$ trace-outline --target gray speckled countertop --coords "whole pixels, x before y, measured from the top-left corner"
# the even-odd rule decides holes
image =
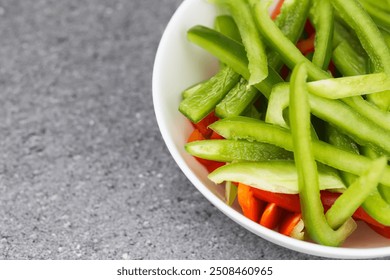
[[[311,256],[294,252],[268,242],[240,227],[214,207],[195,189],[178,168],[168,152],[159,132],[153,111],[151,85],[153,64],[157,47],[163,31],[170,17],[182,0],[65,0],[0,0],[0,259],[317,259]]]

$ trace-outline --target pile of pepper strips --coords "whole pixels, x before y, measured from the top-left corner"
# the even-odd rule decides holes
[[[390,152],[390,80],[387,76],[390,72],[390,3],[367,0],[291,0],[279,1],[272,14],[268,14],[269,0],[212,0],[213,3],[225,9],[226,13],[216,17],[214,28],[195,26],[188,31],[188,39],[211,53],[220,60],[220,70],[212,77],[184,90],[179,109],[195,126],[186,146],[186,150],[197,158],[210,172],[209,178],[216,183],[226,182],[227,201],[231,204],[236,196],[244,215],[254,221],[287,235],[300,239],[307,238],[328,246],[340,246],[356,227],[355,220],[362,220],[383,236],[390,238],[390,169],[387,162]],[[284,161],[293,162],[297,172],[296,193],[278,193],[262,188],[261,183],[268,178],[263,174],[250,174],[253,178],[247,180],[238,174],[243,168],[256,171],[255,165],[260,161]],[[347,188],[336,191],[321,190],[318,171],[319,166],[336,172]],[[260,183],[253,182],[254,178],[260,178]]]

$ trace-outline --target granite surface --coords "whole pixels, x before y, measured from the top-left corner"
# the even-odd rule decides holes
[[[319,259],[311,256],[294,252],[264,240],[240,227],[214,207],[195,189],[178,168],[168,152],[158,129],[152,105],[152,71],[156,50],[163,31],[173,13],[182,1],[178,0],[0,0],[0,234],[0,259]]]

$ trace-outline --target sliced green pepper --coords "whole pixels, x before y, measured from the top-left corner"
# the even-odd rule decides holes
[[[358,139],[361,144],[372,144],[389,153],[390,153],[390,137],[389,133],[375,124],[354,111],[344,103],[340,101],[327,99],[312,95],[310,98],[312,105],[314,114],[323,119],[331,122],[345,131],[350,136],[354,139]],[[193,42],[203,47],[231,67],[245,78],[249,78],[249,73],[247,68],[248,62],[245,54],[245,50],[242,45],[209,28],[200,26],[192,27],[188,32],[188,38]],[[283,81],[277,73],[270,68],[268,79],[254,86],[268,98],[274,85]]]
[[[342,18],[356,33],[363,47],[366,51],[372,62],[374,72],[384,72],[390,76],[390,51],[379,29],[370,16],[357,0],[331,0],[331,2]],[[380,108],[386,111],[390,109],[390,95],[388,91],[381,93],[377,93],[369,96],[369,99]]]
[[[198,25],[191,28],[187,31],[187,36],[190,41],[204,48],[223,62],[234,69],[238,73],[248,80],[250,76],[250,73],[248,69],[248,61],[245,49],[241,43],[231,39],[216,31],[207,27]],[[270,67],[269,66],[268,75],[266,79],[259,83],[254,85],[264,96],[268,97],[271,92],[273,85],[283,81],[283,80],[277,72]]]
[[[216,17],[214,25],[215,25],[215,29],[223,34],[228,37],[238,42],[242,42],[242,39],[238,28],[233,18],[229,15],[220,15]]]
[[[337,69],[344,76],[352,76],[359,75],[367,73],[367,61],[366,57],[361,55],[346,41],[342,41],[333,51],[332,56],[333,62]]]
[[[380,9],[385,11],[390,12],[390,0],[359,0],[360,3],[367,3],[372,5]]]
[[[314,64],[327,71],[331,58],[332,52],[332,47],[334,24],[334,17],[333,8],[329,1],[330,0],[313,0],[313,4],[310,11],[310,18],[313,25],[316,31],[315,36],[315,48],[312,60]]]
[[[337,228],[341,226],[346,220],[350,218],[357,209],[361,205],[365,202],[368,197],[374,194],[377,189],[378,184],[380,179],[387,164],[387,160],[384,156],[383,158],[376,159],[365,173],[352,183],[342,195],[340,196],[326,213],[326,217],[329,224],[332,228]]]
[[[220,120],[208,126],[226,139],[235,139],[233,140],[243,139],[267,143],[278,146],[288,151],[293,151],[293,147],[292,138],[289,130],[273,124],[266,123],[260,120],[256,120],[251,118],[239,116]],[[352,153],[336,147],[325,142],[317,140],[313,140],[313,149],[316,160],[326,165],[328,165],[337,169],[357,175],[361,174],[367,170],[372,162],[370,158]],[[390,167],[387,167],[381,179],[382,184],[390,187]]]
[[[274,21],[276,25],[286,37],[294,44],[298,41],[303,31],[309,11],[310,4],[310,0],[292,0],[288,1],[284,1],[280,13]],[[269,65],[274,69],[279,72],[283,64],[279,54],[276,50],[269,50],[267,57]]]
[[[182,98],[184,99],[188,97],[199,90],[203,85],[206,81],[202,81],[202,82],[197,83],[189,87],[183,91],[182,92]]]
[[[259,94],[256,88],[252,86],[249,86],[248,82],[242,78],[227,94],[222,100],[215,108],[215,112],[218,117],[222,118],[241,115],[250,104],[257,98]]]
[[[390,11],[387,10],[379,7],[367,1],[360,1],[360,2],[364,8],[372,18],[375,23],[380,27],[386,30],[390,31]],[[376,1],[379,2],[381,1]]]
[[[240,75],[235,72],[229,67],[224,67],[214,76],[200,86],[196,91],[186,98],[180,102],[179,107],[179,111],[194,123],[198,122],[210,113],[215,107],[232,88],[236,85],[240,78]]]
[[[357,112],[361,114],[363,116],[385,129],[389,131],[390,131],[390,112],[387,112],[382,110],[378,110],[378,109],[375,105],[370,102],[367,102],[363,97],[359,96],[354,96],[356,97],[352,97],[343,99],[343,102],[347,104]]]
[[[250,75],[248,81],[250,85],[253,85],[259,83],[265,79],[268,75],[267,56],[266,58],[265,47],[260,37],[252,15],[251,8],[247,0],[243,0],[239,1],[235,0],[212,0],[211,2],[221,5],[227,8],[232,16],[237,25],[241,35],[242,41],[244,45],[248,59],[248,67]]]
[[[335,230],[327,222],[321,200],[317,167],[315,160],[312,146],[310,124],[310,107],[306,85],[307,73],[304,64],[300,63],[294,68],[291,79],[290,102],[290,113],[291,129],[293,142],[294,156],[298,174],[298,181],[302,215],[306,229],[311,237],[318,243],[330,246],[339,246],[356,228],[356,224],[352,218],[350,218]]]
[[[279,193],[298,194],[298,182],[297,169],[294,162],[285,160],[283,161],[269,161],[247,162],[239,162],[228,164],[218,168],[208,175],[208,178],[217,184],[227,181],[239,182],[259,189]],[[320,167],[318,171],[319,175],[319,181],[320,189],[323,190],[330,189],[340,191],[344,191],[346,187],[336,172],[327,168]]]
[[[324,120],[332,124],[337,127],[358,143],[362,145],[367,145],[378,151],[385,151],[386,153],[390,153],[390,135],[386,129],[376,124],[353,110],[343,102],[338,100],[332,100],[320,97],[310,93],[309,98],[313,114],[319,118]],[[285,123],[283,116],[283,110],[288,107],[289,101],[289,84],[287,83],[276,85],[271,95],[269,102],[269,107],[267,113],[266,120],[276,123],[281,124]]]
[[[270,47],[278,52],[286,65],[291,69],[297,64],[301,62],[305,63],[307,66],[310,79],[315,80],[330,78],[331,76],[330,74],[314,64],[301,53],[294,43],[289,40],[281,31],[275,24],[271,19],[268,13],[268,7],[271,1],[265,0],[259,2],[254,6],[254,10],[255,18],[261,34],[263,36]]]
[[[186,151],[192,155],[200,158],[222,162],[245,161],[257,161],[280,160],[292,159],[292,154],[284,149],[271,144],[255,142],[251,142],[244,140],[204,140],[200,141],[196,141],[188,143],[185,146]]]
[[[309,91],[314,94],[331,99],[339,99],[353,96],[357,96],[379,92],[381,92],[390,89],[390,78],[386,73],[380,73],[361,75],[328,79],[310,82],[308,84]]]

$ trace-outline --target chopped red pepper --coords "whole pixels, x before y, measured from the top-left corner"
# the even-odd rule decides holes
[[[280,207],[289,211],[294,212],[299,212],[301,211],[300,204],[299,195],[295,194],[290,194],[276,193],[258,189],[257,188],[253,188],[253,190],[254,196],[261,200],[276,204]]]
[[[280,224],[279,227],[278,231],[282,234],[289,236],[291,236],[291,234],[294,229],[298,224],[302,217],[302,214],[300,213],[288,213],[283,219]]]
[[[315,33],[313,33],[309,38],[301,40],[297,42],[297,47],[301,52],[304,55],[306,55],[314,51],[315,45],[314,46],[315,38]]]
[[[253,221],[258,222],[263,211],[265,204],[264,202],[260,200],[255,197],[253,192],[253,188],[244,184],[239,183],[238,185],[237,196],[238,202],[243,212],[244,216],[252,220]]]
[[[211,124],[215,122],[220,119],[215,115],[214,111],[210,112],[205,118],[203,118],[200,122],[193,124],[195,128],[199,130],[204,136],[205,138],[209,138],[213,131],[209,128],[207,127]]]
[[[277,204],[273,203],[268,203],[265,208],[261,216],[259,223],[264,226],[270,229],[273,229],[277,227],[283,217],[284,211],[283,209],[277,206]]]
[[[383,226],[381,227],[375,226],[371,224],[367,223],[368,226],[376,232],[386,238],[390,239],[390,226]]]
[[[315,29],[312,24],[308,19],[305,24],[305,27],[304,28],[308,36],[309,37],[313,35],[314,33],[315,35]]]
[[[217,133],[218,132],[213,131],[210,137],[210,139],[223,139],[225,138]]]
[[[299,196],[298,194],[291,194],[275,193],[258,189],[253,187],[254,196],[261,200],[276,203],[278,206],[291,212],[299,213],[301,212]],[[380,228],[384,226],[378,222],[366,213],[363,208],[359,207],[354,213],[353,217]],[[340,195],[341,194],[328,191],[321,191],[321,200],[324,206],[325,210],[329,209]]]
[[[271,14],[271,17],[274,21],[279,14],[280,14],[282,6],[283,6],[284,0],[279,0]]]

